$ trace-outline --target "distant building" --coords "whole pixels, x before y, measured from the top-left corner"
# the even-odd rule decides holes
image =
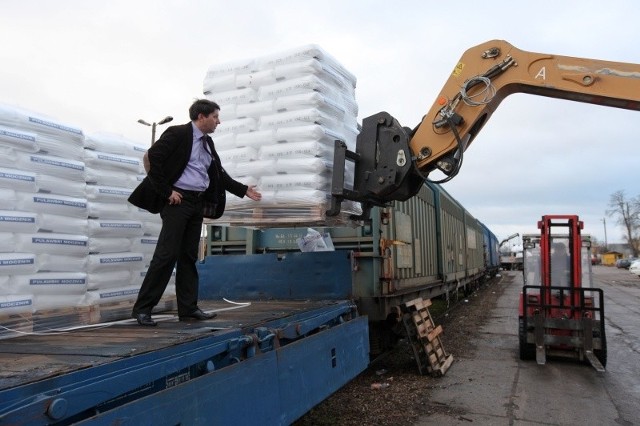
[[[622,253],[615,251],[609,251],[603,254],[602,253],[601,261],[602,265],[610,266],[614,266],[616,262],[616,260],[623,258],[623,253]]]
[[[608,244],[608,248],[610,252],[616,252],[621,253],[624,258],[633,256],[632,255],[632,251],[630,245],[626,243],[620,243],[616,244]]]

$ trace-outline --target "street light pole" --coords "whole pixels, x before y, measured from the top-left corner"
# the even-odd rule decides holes
[[[168,116],[161,120],[156,123],[155,121],[151,124],[146,121],[142,119],[138,119],[138,123],[148,126],[151,126],[152,128],[151,144],[152,146],[155,142],[156,127],[159,125],[165,124],[173,120],[173,118],[174,117]]]
[[[605,246],[605,251],[608,251],[607,234],[606,222],[606,218],[603,218],[602,220],[604,227]]]

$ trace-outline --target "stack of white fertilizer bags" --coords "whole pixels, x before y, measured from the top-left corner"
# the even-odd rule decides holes
[[[112,135],[94,135],[86,138],[81,129],[46,116],[19,108],[0,104],[0,265],[0,337],[11,337],[17,332],[32,331],[45,332],[51,329],[95,322],[101,318],[100,307],[111,302],[134,302],[162,226],[159,216],[140,212],[126,201],[143,176],[142,156],[146,148]]]
[[[337,218],[326,217],[325,212],[329,205],[334,145],[335,140],[342,140],[354,151],[357,132],[357,104],[355,98],[356,78],[324,50],[315,45],[307,45],[269,55],[210,66],[204,81],[204,95],[221,106],[221,123],[212,136],[224,167],[231,176],[246,184],[255,185],[264,197],[259,203],[246,198],[228,197],[225,215],[218,221],[234,225],[262,227],[309,225],[336,225],[349,223],[349,214],[361,214],[360,205],[343,201],[343,213]]]
[[[114,134],[100,133],[85,136],[84,160],[86,165],[88,216],[88,232],[90,252],[87,264],[88,291],[83,303],[93,305],[135,300],[155,248],[161,227],[161,217],[140,210],[128,203],[127,198],[144,177],[142,157],[147,148]]]
[[[84,133],[78,128],[32,112],[0,104],[0,196],[2,200],[0,217],[0,317],[48,312],[61,308],[80,304],[87,290],[86,263],[89,255],[85,168],[83,157]]]

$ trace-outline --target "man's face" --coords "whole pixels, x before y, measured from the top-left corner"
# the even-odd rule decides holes
[[[201,124],[200,129],[206,134],[213,133],[220,122],[219,117],[219,109],[206,116],[200,113],[200,120]]]

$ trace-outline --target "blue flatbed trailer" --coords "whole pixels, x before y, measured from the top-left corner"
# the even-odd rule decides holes
[[[230,293],[217,279],[215,259],[199,265],[201,276],[201,309],[219,312],[214,320],[192,323],[179,322],[174,311],[159,316],[159,326],[152,328],[139,327],[134,320],[119,321],[103,327],[89,327],[62,333],[32,334],[0,341],[0,425],[89,424],[169,425],[184,424],[194,425],[233,424],[289,425],[363,371],[369,363],[368,317],[358,315],[355,304],[349,298],[335,298],[351,285],[348,266],[335,266],[339,251],[307,255],[292,274],[271,289],[267,273],[259,277],[246,276],[246,289],[233,291],[236,297],[241,290],[251,293],[247,305],[233,305],[223,300],[221,293]],[[326,295],[322,300],[296,296],[295,288],[304,289],[303,293]],[[302,279],[310,274],[316,278]]]

